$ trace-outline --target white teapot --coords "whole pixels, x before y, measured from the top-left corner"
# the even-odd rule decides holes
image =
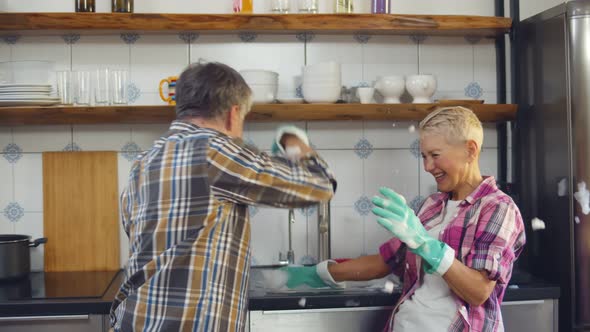
[[[384,103],[389,104],[400,104],[400,97],[403,93],[405,88],[405,81],[404,76],[386,76],[379,78],[375,84],[375,88],[384,98]]]

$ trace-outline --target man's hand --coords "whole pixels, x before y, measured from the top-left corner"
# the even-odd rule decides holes
[[[301,129],[294,126],[284,126],[277,129],[276,137],[271,147],[272,154],[282,155],[293,160],[297,160],[306,155],[314,151],[309,146],[309,140],[306,133]]]

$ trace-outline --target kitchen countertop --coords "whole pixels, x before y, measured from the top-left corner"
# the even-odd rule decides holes
[[[249,310],[282,310],[377,306],[393,306],[399,298],[399,289],[389,294],[374,289],[361,291],[357,289],[347,290],[330,290],[266,294],[259,292],[251,292],[249,302]],[[90,297],[52,298],[12,300],[0,300],[0,317],[36,315],[64,315],[91,314],[104,315],[108,314],[113,299],[123,279],[123,272],[113,272],[113,278],[108,288],[101,296]],[[508,287],[503,301],[527,301],[545,299],[559,299],[559,287],[528,278],[515,278],[516,284]]]

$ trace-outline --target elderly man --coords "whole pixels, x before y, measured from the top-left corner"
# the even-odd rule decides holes
[[[251,106],[251,91],[241,76],[228,66],[218,63],[201,63],[191,66],[180,75],[176,90],[177,96],[176,117],[167,133],[134,162],[128,184],[121,197],[121,211],[123,223],[130,242],[130,257],[125,272],[125,279],[111,308],[111,323],[116,331],[241,331],[245,329],[250,258],[250,230],[248,206],[257,204],[285,208],[301,207],[328,200],[333,196],[335,181],[325,162],[310,149],[304,132],[295,128],[284,128],[278,132],[274,146],[278,151],[289,152],[289,159],[280,156],[272,157],[241,141],[244,119]]]

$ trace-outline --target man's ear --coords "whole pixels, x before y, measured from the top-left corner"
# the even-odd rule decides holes
[[[239,106],[235,105],[234,106],[233,105],[228,113],[225,123],[225,129],[229,132],[231,132],[241,118],[241,111]]]

